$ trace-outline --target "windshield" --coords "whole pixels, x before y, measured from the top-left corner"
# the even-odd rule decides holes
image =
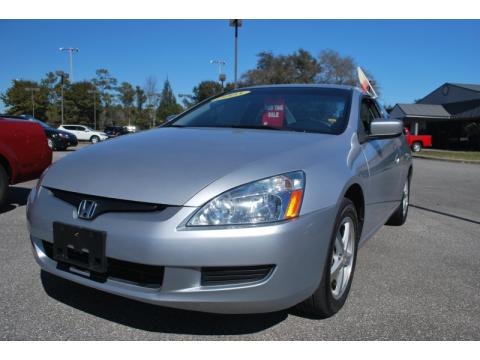
[[[345,128],[348,120],[351,94],[350,90],[340,89],[308,87],[268,87],[264,88],[242,89],[214,98],[200,105],[171,122],[166,126],[181,127],[222,127],[272,129],[278,130],[293,131],[315,132],[331,134],[340,134]]]
[[[32,120],[35,122],[41,125],[43,128],[48,129],[54,129],[51,126],[44,122],[39,120]]]

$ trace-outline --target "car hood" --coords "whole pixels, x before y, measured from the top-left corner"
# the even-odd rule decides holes
[[[58,133],[60,133],[70,138],[75,138],[77,137],[73,134],[66,131],[56,129],[55,131]]]
[[[174,205],[202,205],[188,200],[200,191],[219,179],[231,178],[219,192],[244,183],[285,172],[302,169],[308,159],[312,159],[311,153],[322,154],[320,147],[325,149],[332,148],[331,143],[339,136],[268,130],[255,130],[220,128],[159,128],[129,136],[120,137],[79,150],[56,162],[49,170],[43,180],[42,186],[85,194],[136,201]]]

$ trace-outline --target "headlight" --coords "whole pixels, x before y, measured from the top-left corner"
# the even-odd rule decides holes
[[[231,225],[258,224],[279,221],[296,217],[299,215],[305,184],[305,176],[302,170],[268,178],[243,185],[228,191],[218,196],[207,203],[194,214],[191,219],[187,222],[187,226]]]

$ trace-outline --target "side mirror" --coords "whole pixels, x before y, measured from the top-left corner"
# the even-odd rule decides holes
[[[370,125],[370,133],[369,137],[376,138],[386,138],[396,136],[402,134],[404,125],[403,121],[395,119],[387,119],[379,118],[373,120]]]

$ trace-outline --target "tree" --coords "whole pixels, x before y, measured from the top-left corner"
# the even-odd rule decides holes
[[[359,85],[357,73],[357,65],[353,57],[349,56],[343,56],[334,50],[328,49],[322,51],[319,56],[319,65],[321,70],[317,80],[320,83],[346,85],[350,85],[354,86]],[[380,88],[377,82],[371,73],[367,70],[363,69],[371,84],[379,96],[380,93]]]
[[[161,123],[166,120],[167,116],[177,114],[183,110],[182,106],[178,104],[172,90],[169,80],[167,79],[164,84],[161,94],[161,98],[160,103],[157,110],[157,117]]]
[[[317,75],[320,71],[320,67],[316,59],[307,51],[302,48],[290,55],[279,55],[275,56],[272,52],[262,52],[258,54],[257,66],[255,69],[247,71],[241,78],[241,84],[244,86],[266,84],[313,83],[314,83]]]
[[[131,121],[131,113],[132,108],[135,98],[135,91],[133,87],[130,83],[126,82],[122,82],[120,86],[116,89],[119,93],[119,99],[123,106],[124,113],[129,125],[130,125]]]
[[[32,114],[32,103],[31,92],[26,90],[28,88],[38,88],[39,84],[35,81],[23,80],[12,80],[12,86],[8,88],[6,92],[1,96],[2,100],[5,105],[7,114],[11,115]],[[46,110],[41,108],[38,99],[38,93],[34,93],[35,109],[37,113],[35,115],[40,114]]]
[[[88,81],[83,81],[81,82],[76,82],[69,85],[64,91],[64,115],[66,123],[77,123],[93,127],[93,96],[89,91],[95,90],[95,85]]]
[[[113,91],[117,83],[117,79],[112,76],[107,69],[97,69],[96,72],[96,77],[92,81],[95,86],[99,91],[100,95],[100,101],[103,108],[101,112],[100,123],[100,127],[103,128],[106,122],[109,110],[113,103],[114,98]],[[113,124],[114,120],[109,121]]]
[[[144,92],[146,99],[147,112],[150,118],[152,126],[155,126],[155,111],[159,104],[160,96],[157,92],[157,81],[155,77],[149,76],[146,80],[144,87]]]
[[[141,111],[143,109],[143,105],[144,105],[147,99],[145,93],[145,92],[141,87],[137,86],[135,88],[135,103],[137,111]]]

